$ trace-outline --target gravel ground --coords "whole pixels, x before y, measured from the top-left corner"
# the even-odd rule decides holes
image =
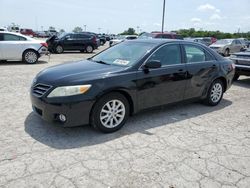
[[[205,188],[231,188],[235,187],[250,188],[250,78],[243,77],[231,87],[229,91],[225,94],[221,104],[215,107],[208,107],[198,103],[184,104],[149,111],[133,116],[121,130],[112,134],[104,134],[94,131],[91,127],[87,126],[72,128],[63,128],[46,123],[32,112],[29,96],[29,88],[33,78],[41,70],[46,67],[70,61],[87,58],[89,54],[75,53],[67,53],[58,55],[51,55],[49,62],[47,57],[43,57],[36,65],[28,65],[18,62],[0,63],[0,106],[0,187],[68,187],[156,187],[179,188],[183,187],[192,188],[200,187]]]

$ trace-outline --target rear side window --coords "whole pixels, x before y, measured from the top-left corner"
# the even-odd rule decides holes
[[[25,38],[20,36],[9,34],[4,34],[3,37],[3,41],[24,41],[27,39]]]
[[[204,50],[192,45],[184,45],[185,52],[186,56],[187,63],[191,63],[202,62],[206,61],[206,55],[204,51]]]
[[[3,35],[4,34],[0,33],[0,41],[3,41]]]
[[[177,44],[169,44],[171,45],[166,45],[162,47],[155,52],[153,54],[149,59],[149,61],[153,60],[157,60],[160,61],[163,66],[166,65],[182,64],[181,63],[181,55],[180,46]]]

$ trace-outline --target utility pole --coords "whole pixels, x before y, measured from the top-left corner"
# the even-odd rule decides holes
[[[165,0],[163,0],[163,10],[162,23],[162,34],[164,31],[164,25],[165,11]]]
[[[87,25],[84,25],[84,29],[86,33],[86,29]]]

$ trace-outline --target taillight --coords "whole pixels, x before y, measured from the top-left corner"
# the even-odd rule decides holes
[[[97,43],[96,36],[93,36],[92,40],[94,44],[95,43],[96,44]]]
[[[43,45],[41,46],[48,48],[48,44],[45,42],[39,44]]]

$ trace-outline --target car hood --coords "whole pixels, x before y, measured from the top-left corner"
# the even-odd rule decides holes
[[[34,83],[41,83],[54,86],[55,85],[59,86],[68,85],[73,85],[82,84],[89,81],[98,79],[102,79],[116,73],[126,70],[129,67],[124,67],[120,66],[103,64],[94,62],[95,61],[83,60],[85,61],[72,62],[64,64],[53,66],[43,70],[37,76],[34,80]]]

